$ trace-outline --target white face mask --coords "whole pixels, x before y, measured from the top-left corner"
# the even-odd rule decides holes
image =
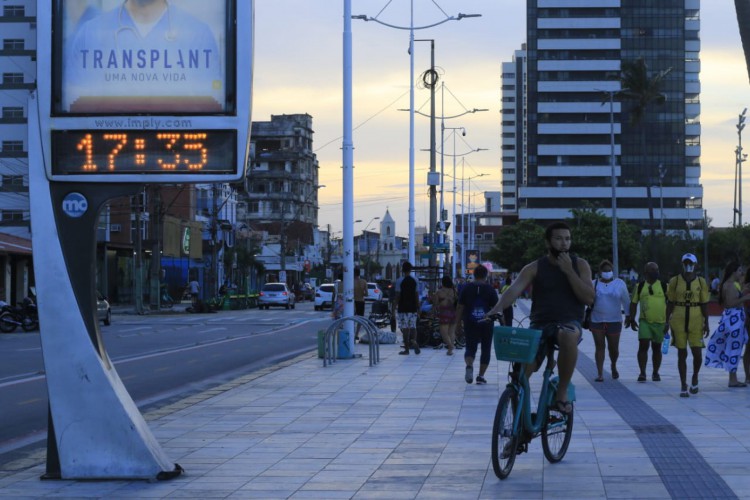
[[[683,264],[684,270],[687,273],[691,273],[693,272],[695,267],[694,264]]]
[[[608,271],[610,272],[601,272],[601,278],[607,280],[611,280],[613,277],[614,276],[613,271]]]

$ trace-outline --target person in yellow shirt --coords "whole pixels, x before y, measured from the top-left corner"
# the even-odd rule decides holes
[[[666,312],[667,322],[665,330],[672,328],[672,342],[678,351],[678,367],[681,383],[680,398],[699,393],[698,376],[702,362],[703,338],[708,336],[709,332],[707,305],[709,298],[709,288],[704,278],[697,276],[695,270],[697,259],[694,254],[688,253],[682,256],[683,272],[670,279],[667,289],[667,308]],[[690,388],[688,389],[686,376],[687,368],[686,363],[688,344],[692,353],[693,363],[693,371]]]
[[[662,361],[661,343],[663,342],[666,322],[666,288],[659,279],[659,266],[654,262],[648,262],[644,268],[645,280],[636,287],[632,296],[629,313],[630,325],[633,331],[638,331],[639,345],[637,356],[640,373],[637,379],[638,383],[647,381],[646,371],[649,347],[651,347],[652,355],[652,381],[661,381],[659,372]],[[640,304],[640,318],[636,320],[636,312]]]

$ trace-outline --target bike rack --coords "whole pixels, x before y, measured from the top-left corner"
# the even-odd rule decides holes
[[[337,319],[330,325],[326,331],[324,338],[324,348],[323,367],[336,362],[334,343],[334,334],[341,330],[344,323],[351,321],[359,324],[363,326],[368,334],[369,342],[369,366],[379,363],[380,359],[379,352],[379,330],[375,324],[367,318],[360,316],[350,316]]]

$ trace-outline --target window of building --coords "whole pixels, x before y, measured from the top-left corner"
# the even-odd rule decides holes
[[[2,184],[4,187],[13,186],[23,186],[24,175],[2,175]]]
[[[24,212],[20,210],[2,210],[0,213],[1,220],[4,222],[9,221],[24,221]]]
[[[7,5],[3,7],[3,17],[25,17],[25,7],[22,5]]]
[[[11,84],[20,84],[24,83],[24,78],[22,73],[3,73],[3,78],[2,83],[6,85]]]
[[[22,107],[2,107],[2,118],[23,118],[24,116]]]
[[[23,152],[23,141],[2,141],[2,152]]]
[[[23,39],[3,39],[3,50],[23,50],[25,45]]]

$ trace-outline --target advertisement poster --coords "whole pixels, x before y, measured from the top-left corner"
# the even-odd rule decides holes
[[[466,267],[465,274],[468,278],[468,276],[473,276],[474,270],[480,263],[480,254],[479,250],[470,250],[466,250],[465,257]]]
[[[226,113],[227,1],[181,0],[60,0],[62,21],[61,103],[58,112],[65,113],[127,114],[134,113]]]

